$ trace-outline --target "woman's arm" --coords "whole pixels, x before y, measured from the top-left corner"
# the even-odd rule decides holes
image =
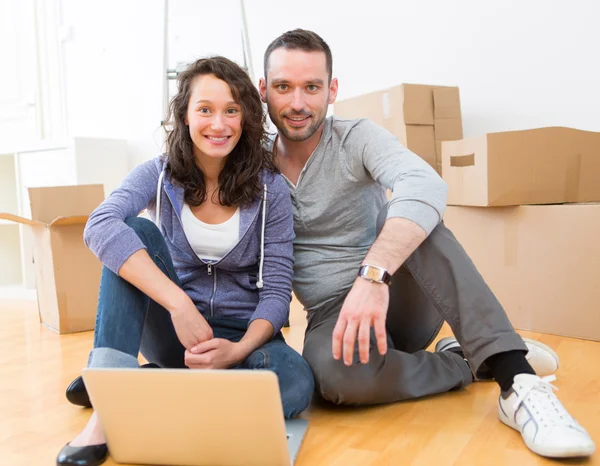
[[[145,245],[137,234],[125,221],[128,217],[135,217],[156,199],[158,179],[163,165],[156,159],[144,163],[133,169],[118,188],[92,213],[85,227],[84,236],[85,243],[106,267],[139,289],[170,312],[179,340],[188,349],[200,342],[212,338],[212,331],[189,297],[157,267],[146,251]]]
[[[279,332],[289,317],[292,287],[294,257],[293,252],[293,241],[295,237],[293,226],[293,211],[288,187],[281,175],[272,175],[268,174],[264,177],[269,181],[266,205],[266,216],[264,246],[264,258],[262,280],[264,285],[259,290],[259,302],[255,311],[251,317],[251,322],[258,319],[266,320],[273,325],[273,335]]]
[[[213,338],[213,331],[196,307],[188,295],[158,268],[146,251],[142,249],[135,252],[124,262],[119,271],[119,275],[166,309],[171,315],[172,321],[179,340],[187,350],[200,343]]]
[[[254,351],[269,341],[273,335],[273,327],[271,323],[262,319],[255,319],[249,326],[243,338],[238,343],[219,338],[208,340],[193,347],[190,351],[186,351],[185,356],[185,364],[192,369],[226,369],[241,363]]]

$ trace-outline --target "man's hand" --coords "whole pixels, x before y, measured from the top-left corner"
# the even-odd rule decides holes
[[[226,369],[241,363],[247,356],[239,343],[235,343],[225,339],[214,338],[197,345],[185,352],[185,365],[191,369]]]
[[[213,332],[207,321],[200,313],[190,298],[186,296],[181,305],[171,311],[171,318],[178,338],[187,351],[191,349],[197,344],[209,341],[213,338]]]
[[[389,289],[386,284],[374,283],[359,277],[355,281],[343,304],[337,323],[334,330],[332,343],[333,357],[337,360],[341,359],[343,347],[343,361],[347,366],[352,365],[355,342],[358,333],[359,352],[361,363],[365,364],[369,362],[370,328],[374,327],[379,353],[384,355],[387,350],[386,318],[389,300]]]

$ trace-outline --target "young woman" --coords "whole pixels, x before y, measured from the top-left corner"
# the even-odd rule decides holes
[[[220,56],[197,61],[178,77],[178,93],[171,102],[169,120],[174,126],[167,139],[167,153],[135,168],[124,181],[91,215],[84,233],[85,242],[104,264],[100,289],[94,344],[88,367],[138,367],[138,351],[150,362],[161,367],[200,369],[244,368],[273,370],[278,376],[285,417],[293,417],[308,407],[314,387],[312,372],[302,357],[285,343],[280,332],[289,315],[293,261],[293,218],[288,188],[272,164],[271,154],[265,150],[265,119],[259,95],[248,76],[238,65]],[[97,418],[94,413],[83,432],[60,451],[56,464],[99,465],[107,458],[108,450]],[[146,208],[154,222],[137,216]]]

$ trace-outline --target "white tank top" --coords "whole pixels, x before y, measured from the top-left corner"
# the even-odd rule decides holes
[[[224,222],[219,224],[208,224],[203,222],[194,216],[188,204],[184,203],[181,216],[183,225],[184,232],[192,248],[199,258],[206,261],[218,261],[231,249],[235,246],[239,239],[239,235],[240,211],[239,206],[231,218]]]

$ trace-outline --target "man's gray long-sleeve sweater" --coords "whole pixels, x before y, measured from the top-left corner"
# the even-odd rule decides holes
[[[422,227],[428,235],[441,221],[446,206],[447,185],[431,167],[419,157],[401,145],[390,132],[366,119],[347,120],[331,117],[325,120],[323,133],[319,144],[301,172],[296,187],[288,180],[293,206],[296,238],[294,242],[294,292],[307,311],[317,310],[325,304],[349,289],[356,278],[360,265],[376,238],[376,218],[386,202],[385,188],[391,189],[393,193],[388,212],[388,218],[399,217],[410,219]]]

